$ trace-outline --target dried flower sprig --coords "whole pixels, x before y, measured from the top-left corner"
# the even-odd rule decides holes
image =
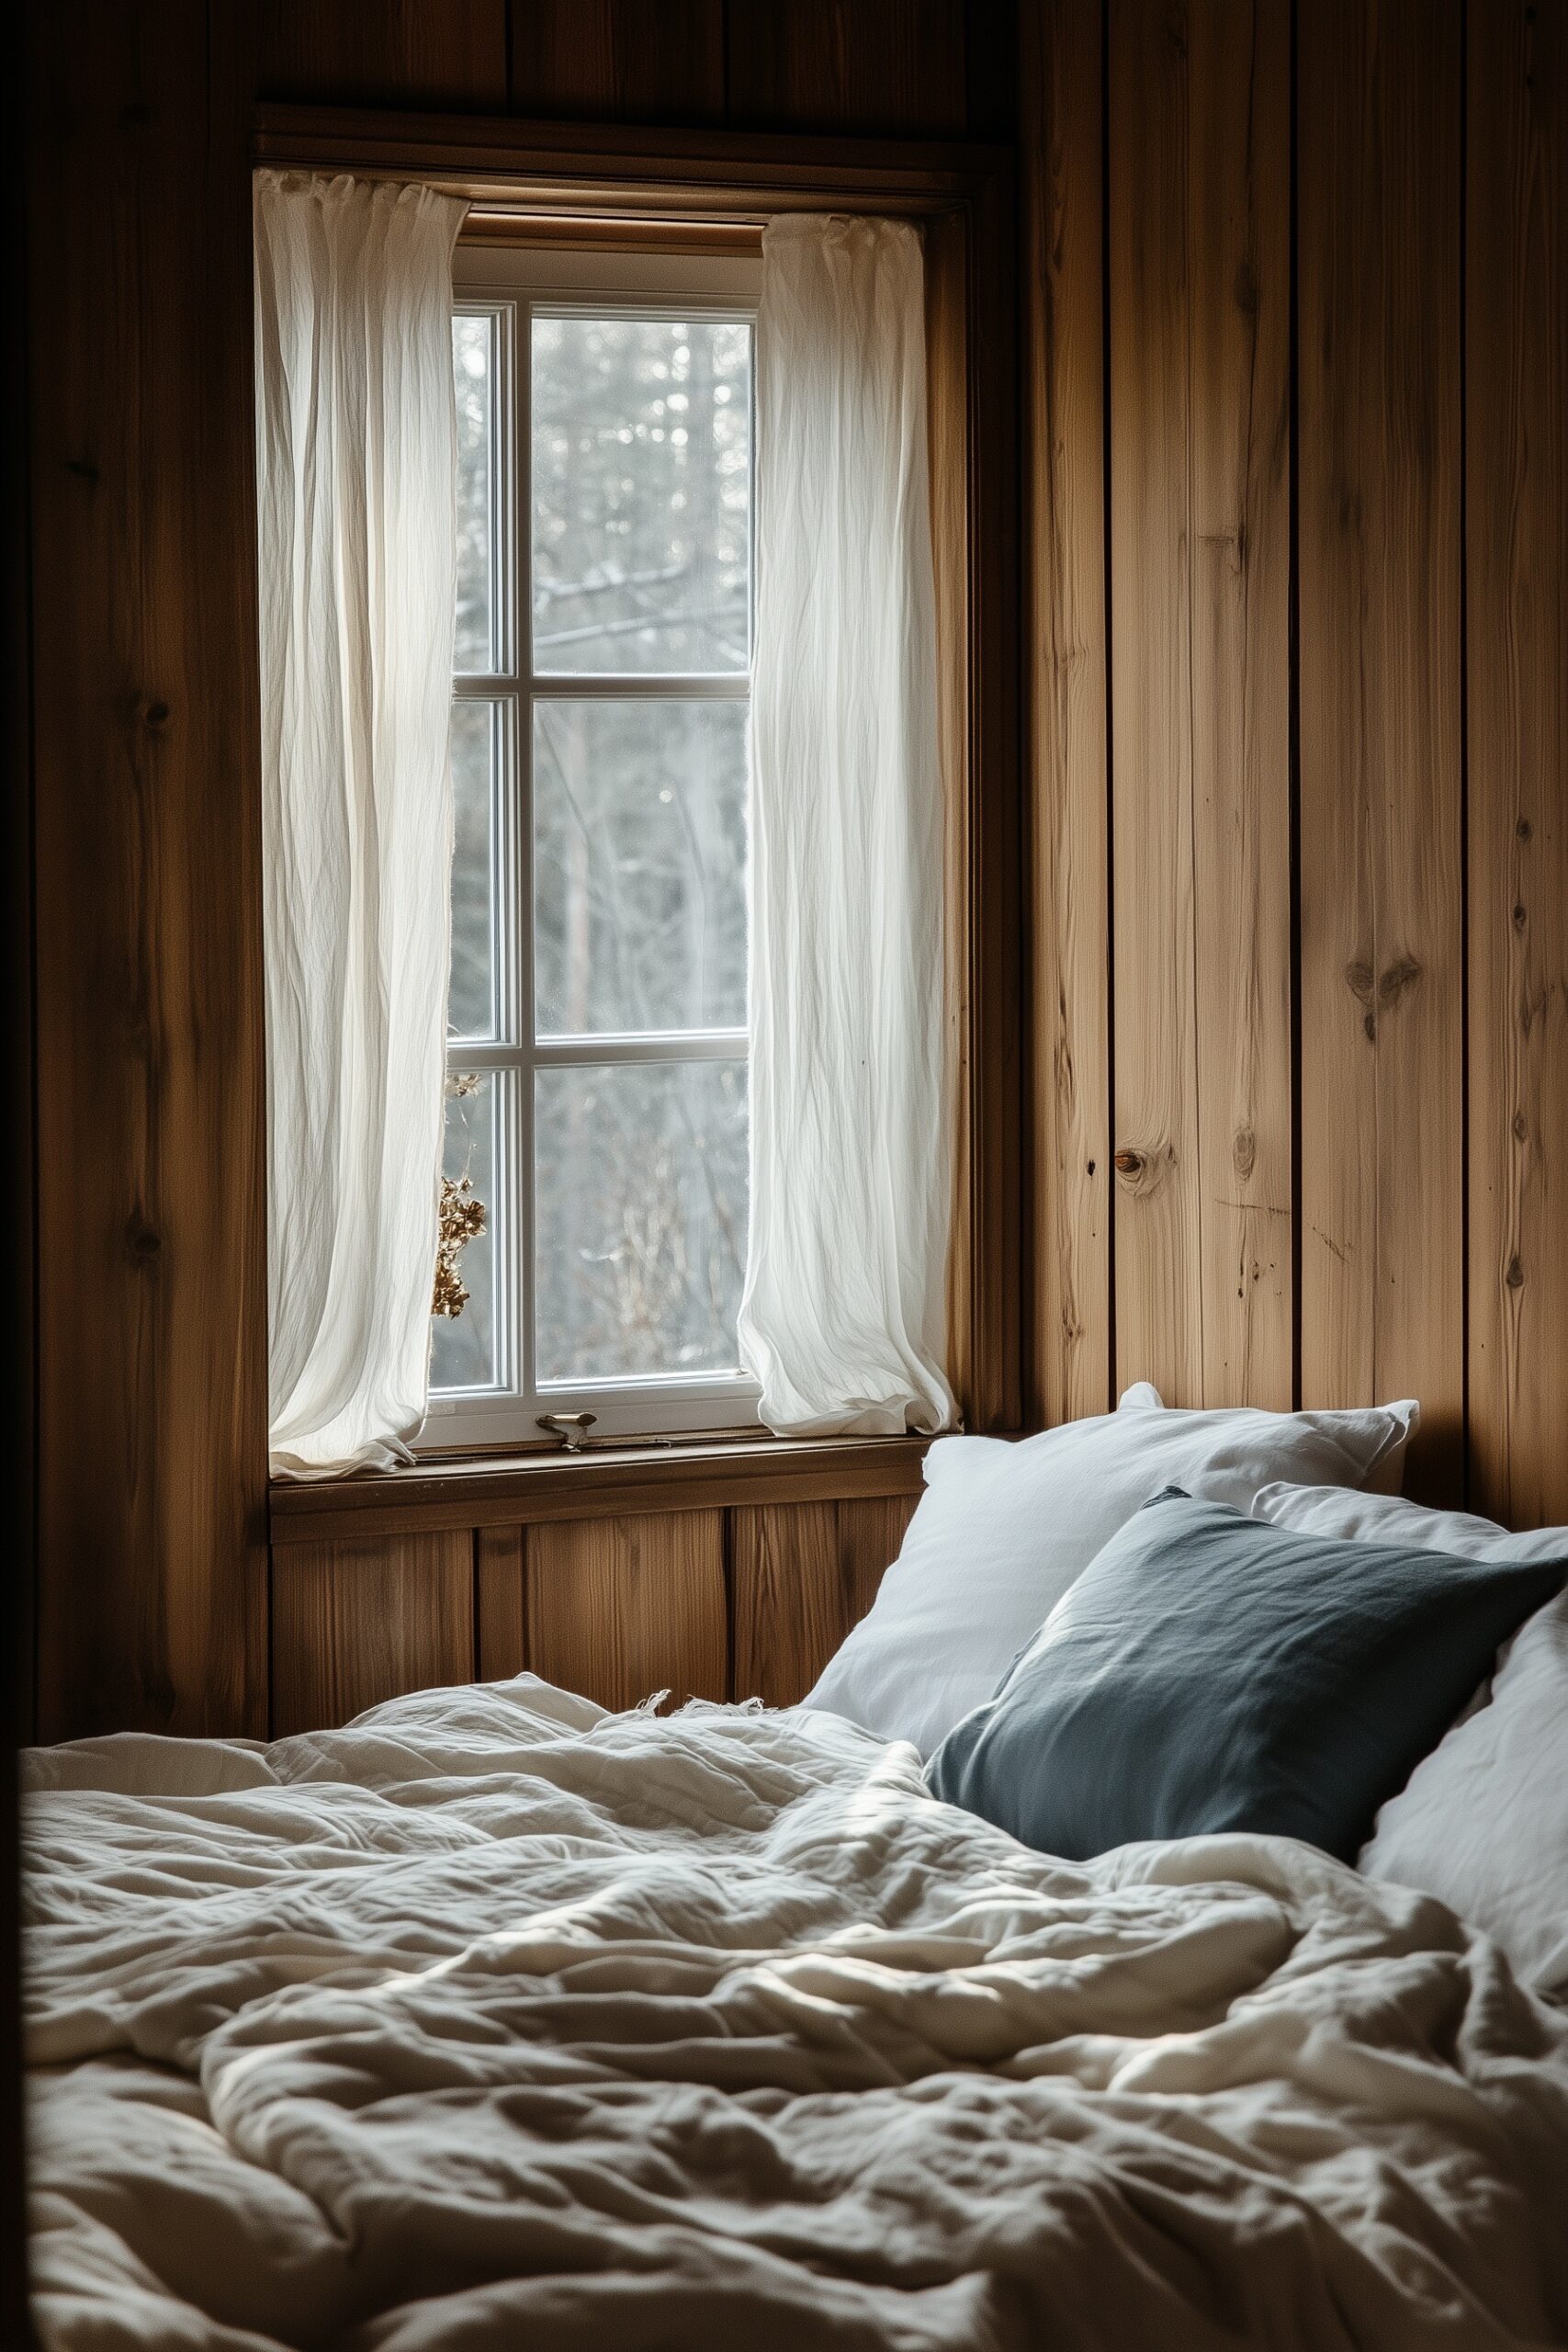
[[[433,1314],[455,1318],[461,1314],[471,1295],[462,1283],[457,1270],[460,1254],[468,1242],[483,1234],[486,1225],[486,1205],[473,1194],[468,1176],[456,1180],[443,1176],[440,1203],[438,1241],[432,1308]]]
[[[486,1214],[484,1204],[473,1195],[468,1166],[457,1179],[443,1174],[439,1206],[437,1255],[431,1313],[453,1318],[460,1316],[471,1295],[461,1282],[457,1263],[467,1244],[485,1232]],[[481,1094],[486,1081],[479,1072],[449,1072],[444,1089],[448,1099],[466,1100]]]

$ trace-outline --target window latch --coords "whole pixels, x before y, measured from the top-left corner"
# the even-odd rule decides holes
[[[581,1450],[588,1430],[595,1424],[597,1417],[591,1411],[570,1414],[549,1414],[536,1417],[536,1426],[558,1436],[566,1449],[574,1452]]]

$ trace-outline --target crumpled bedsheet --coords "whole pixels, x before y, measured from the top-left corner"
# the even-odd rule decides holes
[[[762,2352],[773,2346],[976,2352],[1560,2346],[1568,2342],[1568,2019],[1523,1993],[1493,1947],[1433,1901],[1366,1881],[1303,1844],[1239,1835],[1127,1847],[1086,1866],[1046,1859],[924,1792],[917,1754],[819,1713],[712,1707],[618,1715],[530,1678],[399,1698],[342,1730],[258,1746],[126,1736],[37,1752],[27,1760],[34,2281],[39,2329],[51,2352],[148,2347]]]

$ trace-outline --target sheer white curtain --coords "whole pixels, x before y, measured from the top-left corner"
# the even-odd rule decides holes
[[[752,714],[751,1219],[740,1328],[742,1363],[761,1384],[761,1420],[789,1432],[935,1430],[953,1418],[943,1363],[953,1158],[944,1023],[943,826],[928,474],[922,257],[918,233],[902,222],[794,216],[766,229],[757,345],[758,586]]]
[[[447,747],[454,628],[456,424],[451,343],[452,251],[466,206],[423,187],[258,173],[254,183],[268,1099],[270,1416],[273,1471],[301,1477],[403,1460],[425,1410],[443,1124],[452,817]]]

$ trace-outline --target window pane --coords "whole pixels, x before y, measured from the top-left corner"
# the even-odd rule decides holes
[[[451,960],[448,1030],[456,1039],[491,1039],[498,1035],[495,977],[495,858],[498,801],[496,767],[500,748],[500,707],[490,701],[459,701],[453,706],[451,732],[451,760],[455,802]]]
[[[750,663],[750,330],[748,324],[575,316],[534,319],[532,335],[535,667],[538,672],[744,672]]]
[[[497,1094],[507,1080],[492,1073],[457,1075],[447,1080],[444,1174],[455,1183],[468,1178],[471,1197],[484,1204],[485,1230],[457,1252],[454,1265],[457,1283],[469,1295],[457,1316],[433,1315],[432,1389],[491,1388],[499,1385],[496,1221],[502,1206],[499,1176]]]
[[[493,481],[494,409],[496,395],[496,334],[493,316],[456,315],[452,322],[457,436],[457,536],[456,666],[460,673],[491,673],[500,667],[495,638],[492,521],[499,485]]]
[[[541,1035],[741,1026],[746,1021],[746,709],[739,703],[541,700],[535,705],[535,955],[537,1030]]]
[[[735,1370],[736,1326],[744,1261],[748,1186],[746,1069],[739,1061],[540,1069],[536,1074],[536,1347],[540,1383]]]

